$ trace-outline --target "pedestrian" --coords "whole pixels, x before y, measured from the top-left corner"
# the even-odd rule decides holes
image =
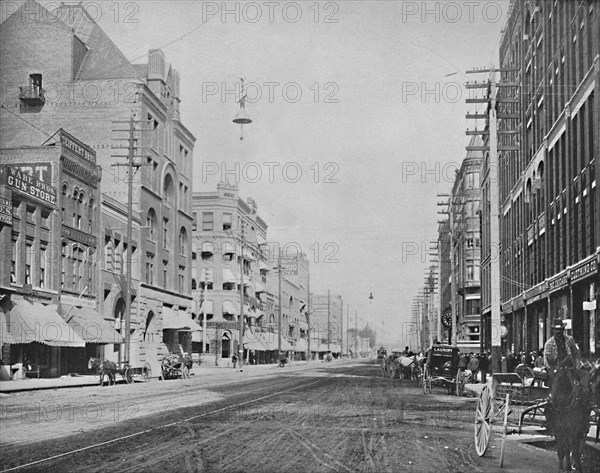
[[[237,364],[238,358],[236,354],[234,353],[231,358],[232,360],[234,370],[235,369]]]
[[[488,358],[486,354],[487,353],[482,352],[480,355],[479,364],[480,374],[482,383],[485,384],[487,379],[488,363]]]
[[[471,372],[472,380],[473,383],[478,383],[477,374],[479,370],[479,361],[478,359],[473,352],[471,352],[467,367],[467,370]]]
[[[552,326],[554,334],[544,345],[544,363],[548,376],[548,385],[551,387],[552,379],[558,369],[564,367],[579,368],[581,355],[573,337],[564,334],[565,325],[561,319],[555,319]]]

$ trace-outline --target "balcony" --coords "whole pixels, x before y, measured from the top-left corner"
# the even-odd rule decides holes
[[[25,103],[36,106],[45,105],[45,90],[40,87],[31,86],[33,87],[20,87],[19,99]]]

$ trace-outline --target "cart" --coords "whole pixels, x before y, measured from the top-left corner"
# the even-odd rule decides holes
[[[192,366],[192,357],[186,354],[184,355],[177,353],[173,353],[163,357],[161,362],[162,380],[173,379],[186,379],[190,377],[190,370]]]
[[[131,378],[131,382],[137,381],[144,382],[149,382],[152,376],[152,372],[150,364],[146,361],[142,367],[129,367],[129,377]]]
[[[424,394],[430,394],[434,385],[446,386],[449,394],[453,392],[458,396],[462,396],[464,391],[465,379],[465,374],[464,370],[459,368],[459,348],[449,345],[440,345],[432,345],[427,351],[421,376],[421,382]]]
[[[500,468],[503,464],[506,439],[507,434],[521,433],[524,422],[542,428],[545,423],[544,410],[548,402],[549,388],[533,385],[533,378],[522,378],[516,373],[498,373],[492,375],[492,381],[491,388],[487,385],[483,387],[479,395],[476,406],[475,425],[475,448],[478,455],[483,456],[487,450],[493,430],[492,425],[497,422],[501,422],[500,432],[502,436],[500,454]],[[494,406],[495,402],[499,403],[498,408]],[[509,429],[509,424],[513,424],[513,428]]]

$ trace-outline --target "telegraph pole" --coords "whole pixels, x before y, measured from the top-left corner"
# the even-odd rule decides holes
[[[497,108],[498,104],[520,104],[519,98],[513,97],[498,97],[498,87],[505,87],[519,89],[519,83],[508,81],[503,81],[496,83],[493,76],[497,72],[518,72],[518,69],[490,69],[478,69],[467,71],[467,74],[489,73],[490,77],[487,82],[466,83],[467,88],[474,89],[487,89],[487,96],[482,98],[475,98],[467,99],[466,103],[483,103],[488,105],[486,113],[467,114],[466,119],[487,119],[487,129],[480,131],[467,131],[466,135],[488,135],[488,146],[468,146],[466,150],[489,152],[487,176],[483,179],[488,181],[489,189],[490,211],[489,215],[490,221],[490,290],[491,320],[492,332],[491,337],[492,359],[492,372],[501,372],[501,339],[500,332],[501,324],[500,279],[500,218],[498,158],[498,151],[519,151],[520,147],[516,145],[498,145],[498,133],[515,135],[520,132],[516,129],[503,129],[499,133],[497,119],[498,119]],[[508,120],[518,119],[520,115],[513,113],[502,113],[500,118]]]
[[[281,356],[282,342],[282,281],[282,277],[281,246],[278,249],[278,296],[279,300],[278,309],[278,362]]]
[[[330,303],[330,290],[328,290],[328,314],[327,333],[327,343],[328,353],[330,350]]]
[[[241,219],[240,238],[240,253],[241,251],[240,260],[240,315],[238,321],[239,340],[238,343],[238,362],[242,371],[243,366],[243,351],[244,329],[244,253],[245,231],[245,222]]]
[[[342,357],[344,344],[343,343],[343,326],[344,328],[343,319],[343,299],[340,298],[341,302],[340,319],[341,324],[340,333],[341,337],[340,338],[340,358]]]
[[[312,356],[311,347],[311,335],[312,335],[310,315],[311,311],[311,306],[310,283],[310,269],[308,275],[307,291],[308,295],[307,304],[307,326],[308,348],[307,361],[311,361]]]

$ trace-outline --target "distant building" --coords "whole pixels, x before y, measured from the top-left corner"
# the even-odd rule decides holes
[[[311,347],[311,351],[320,353],[321,356],[328,351],[339,354],[341,353],[341,342],[343,318],[343,300],[341,295],[325,294],[315,294],[311,293],[311,311],[310,315],[311,335],[314,347]]]

